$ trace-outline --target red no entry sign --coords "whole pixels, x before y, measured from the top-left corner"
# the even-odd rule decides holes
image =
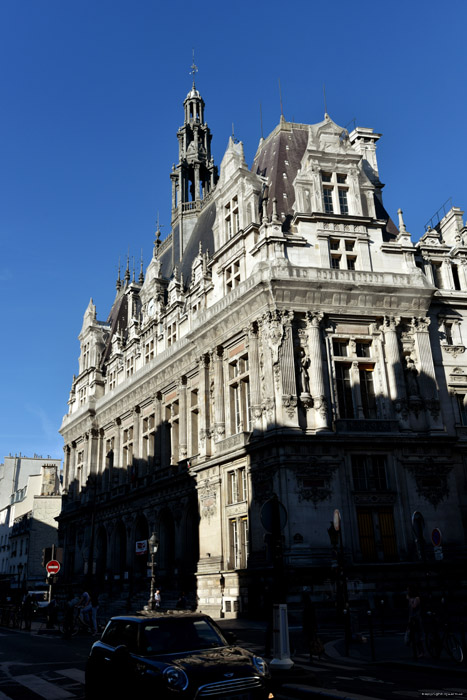
[[[58,574],[58,573],[60,569],[60,564],[59,562],[55,560],[50,560],[46,565],[46,569],[48,573],[48,574],[53,575]]]

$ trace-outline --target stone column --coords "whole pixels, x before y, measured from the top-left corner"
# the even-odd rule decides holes
[[[199,428],[199,453],[201,457],[211,455],[211,427],[210,404],[210,394],[209,377],[210,359],[208,353],[204,353],[199,360],[199,391],[198,402],[200,415]]]
[[[194,169],[194,200],[197,201],[200,199],[199,186],[200,181],[199,174],[199,164],[195,164]]]
[[[279,348],[282,341],[283,333],[283,329],[278,311],[273,312],[267,312],[261,319],[261,337],[263,364],[263,377],[264,381],[262,398],[263,424],[263,429],[275,428],[277,424],[276,413],[276,394],[278,391],[280,370],[279,365]]]
[[[293,343],[293,331],[292,326],[293,312],[283,312],[282,316],[283,320],[284,335],[280,350],[280,373],[282,384],[282,424],[291,427],[298,427],[297,392],[294,352]]]
[[[404,377],[404,372],[401,361],[398,342],[397,329],[400,319],[398,318],[385,316],[380,330],[384,333],[384,342],[385,356],[390,398],[395,415],[399,418],[402,427],[408,428],[408,407]]]
[[[356,360],[351,363],[350,375],[351,381],[351,388],[353,399],[353,403],[356,408],[356,412],[355,418],[364,419],[365,417],[363,410],[360,387],[360,381],[359,364]]]
[[[440,413],[440,406],[434,365],[429,335],[429,329],[430,319],[422,317],[412,319],[412,325],[417,353],[419,361],[419,381],[420,391],[426,410],[429,427],[433,430],[442,430],[443,428]]]
[[[154,397],[154,416],[155,414],[154,427],[155,434],[154,443],[154,456],[153,460],[154,468],[155,469],[161,465],[161,459],[162,437],[163,430],[162,421],[162,397],[160,393],[157,393]]]
[[[120,474],[122,462],[121,447],[121,421],[119,417],[115,421],[115,427],[114,452],[114,457],[112,473],[112,478],[111,487],[116,486],[120,481]]]
[[[255,322],[250,324],[248,329],[249,345],[248,353],[249,365],[250,396],[251,408],[251,417],[252,423],[251,427],[254,432],[262,429],[261,420],[262,416],[261,399],[260,374],[259,359],[258,336],[258,324]]]
[[[224,372],[223,368],[224,354],[223,348],[220,346],[216,348],[213,354],[214,370],[214,384],[215,406],[215,441],[222,440],[225,436],[225,417],[224,394]]]
[[[178,461],[185,460],[187,457],[187,387],[186,385],[187,381],[185,376],[183,376],[180,381],[178,390],[179,398],[179,438],[178,453],[179,451]]]
[[[69,445],[64,445],[63,449],[64,453],[64,468],[63,487],[64,493],[67,493],[68,491],[70,479],[70,463],[71,449]]]
[[[307,320],[307,326],[309,357],[309,375],[310,391],[313,400],[314,420],[317,431],[324,431],[329,430],[329,416],[327,394],[325,386],[320,324],[324,314],[320,312],[308,312],[306,316]]]
[[[133,480],[141,475],[141,456],[142,452],[141,439],[141,410],[139,404],[133,408],[133,452],[132,465],[130,465],[130,470]]]
[[[88,464],[87,473],[88,477],[91,474],[96,475],[98,472],[99,441],[99,432],[97,428],[92,428],[89,434],[88,447]]]

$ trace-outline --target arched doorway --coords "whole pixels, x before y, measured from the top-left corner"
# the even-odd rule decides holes
[[[133,560],[134,581],[135,585],[139,589],[146,587],[147,571],[147,564],[149,557],[147,549],[139,553],[142,549],[137,544],[148,540],[149,536],[148,525],[146,518],[140,514],[137,519],[135,526],[134,533]]]
[[[96,567],[96,578],[99,585],[102,585],[105,579],[105,575],[107,567],[107,533],[105,528],[102,524],[98,529],[96,541],[95,555]]]
[[[165,587],[171,587],[173,583],[175,552],[175,527],[172,513],[167,509],[161,512],[159,530],[159,549],[156,558],[158,568],[159,576],[164,582]]]
[[[121,582],[123,582],[124,576],[126,569],[127,542],[126,535],[126,529],[123,523],[119,521],[116,526],[114,538],[112,565],[112,572],[115,578]]]

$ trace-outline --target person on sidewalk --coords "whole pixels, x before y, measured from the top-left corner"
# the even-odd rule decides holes
[[[24,624],[24,630],[31,630],[31,625],[34,608],[34,602],[31,594],[28,590],[24,597],[22,604],[22,613]]]
[[[313,663],[313,656],[318,656],[318,661],[324,652],[324,646],[318,636],[318,629],[316,617],[316,611],[315,606],[308,591],[303,592],[303,602],[302,625],[303,634],[310,656],[310,662]]]
[[[418,590],[415,586],[410,585],[407,590],[407,597],[409,608],[409,613],[408,628],[410,639],[415,655],[419,658],[428,656],[425,644],[425,636],[422,619],[421,602]]]
[[[98,635],[97,614],[99,606],[99,596],[98,591],[94,589],[90,594],[91,610],[91,620],[94,637]]]
[[[156,610],[160,610],[161,606],[161,594],[159,589],[157,589],[154,596],[155,602],[155,606]]]

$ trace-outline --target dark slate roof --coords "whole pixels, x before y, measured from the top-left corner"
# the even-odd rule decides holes
[[[287,217],[294,212],[295,197],[293,184],[308,142],[308,125],[290,123],[283,120],[260,146],[253,162],[252,171],[256,174],[269,179],[268,204],[268,216],[272,216],[272,199],[277,198],[277,211],[280,218],[282,213]]]
[[[386,221],[386,225],[383,231],[383,240],[386,242],[393,240],[397,236],[399,232],[396,226],[382,204],[378,197],[374,196],[376,216],[379,219]]]
[[[185,286],[191,281],[192,265],[199,252],[200,242],[204,254],[208,249],[211,256],[214,251],[214,241],[213,230],[216,214],[216,207],[214,202],[211,202],[202,210],[199,216],[194,229],[191,235],[183,255],[180,265],[180,269],[184,282]]]
[[[128,307],[128,300],[127,296],[124,292],[124,287],[118,292],[113,304],[106,323],[110,326],[110,331],[102,357],[101,362],[101,367],[104,367],[110,354],[112,339],[115,333],[118,332],[125,338],[127,329]]]
[[[160,255],[161,267],[161,274],[165,279],[170,279],[173,273],[172,254],[172,244],[174,247],[174,256],[175,264],[182,274],[185,286],[191,279],[192,267],[193,262],[199,251],[199,246],[201,242],[203,252],[209,251],[211,256],[214,251],[214,245],[213,226],[215,221],[216,211],[215,203],[211,201],[200,213],[196,223],[188,242],[181,261],[179,261],[179,224],[175,226],[171,235],[172,240],[163,251]]]

